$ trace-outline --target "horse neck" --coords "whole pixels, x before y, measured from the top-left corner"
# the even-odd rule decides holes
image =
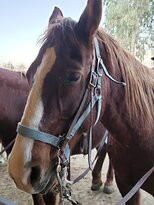
[[[132,122],[129,116],[126,104],[125,95],[125,90],[121,85],[117,85],[112,82],[109,82],[103,85],[108,88],[105,96],[103,96],[103,101],[104,105],[102,109],[103,109],[103,116],[101,120],[104,125],[112,135],[117,140],[123,145],[127,147],[132,147],[131,149],[135,148],[136,146],[141,148],[141,151],[145,146],[147,151],[148,150],[152,150],[154,146],[154,143],[152,135],[153,130],[151,130],[150,134],[143,133],[141,128],[140,121],[140,120]],[[106,81],[110,81],[107,78]]]
[[[129,122],[126,113],[126,108],[124,100],[124,93],[123,88],[118,85],[112,85],[111,86],[112,82],[110,83],[108,82],[106,86],[107,87],[108,87],[106,95],[107,96],[103,95],[103,100],[102,100],[104,105],[103,108],[103,116],[101,120],[106,128],[107,128],[112,135],[115,135],[119,142],[120,142],[123,144],[129,144],[131,139],[131,133]],[[111,90],[112,87],[112,92]],[[110,86],[110,90],[109,88]]]
[[[132,56],[128,53],[123,50],[111,39],[108,36],[104,37],[101,36],[100,45],[100,50],[102,58],[107,69],[110,74],[114,78],[119,81],[126,81],[126,87],[116,84],[110,80],[105,76],[103,76],[102,81],[102,105],[103,114],[102,121],[105,126],[112,134],[116,135],[118,140],[122,142],[128,142],[136,140],[138,142],[145,141],[152,141],[153,123],[153,95],[152,86],[153,88],[152,79],[153,73],[149,69],[145,67]]]
[[[124,115],[126,112],[126,107],[124,99],[125,94],[124,91],[124,87],[121,85],[116,84],[104,75],[103,74],[102,81],[102,106],[103,116],[101,120],[106,128],[113,134],[117,135],[119,141],[124,142],[125,142],[125,138],[120,135],[124,135],[127,136],[129,131],[128,128],[124,122],[124,121],[123,117],[127,117]],[[107,69],[111,76],[113,76],[116,80],[121,81],[122,77],[119,71],[118,65],[114,58],[111,59],[111,56],[108,56],[106,49],[103,42],[100,45],[100,50],[103,61]],[[121,133],[119,136],[119,132]],[[114,63],[114,68],[113,66]]]

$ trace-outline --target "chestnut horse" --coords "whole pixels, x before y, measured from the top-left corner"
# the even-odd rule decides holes
[[[4,148],[5,147],[16,137],[16,128],[18,121],[20,121],[26,102],[29,91],[29,88],[28,83],[26,77],[24,73],[20,72],[11,71],[7,69],[0,68],[0,139]],[[12,146],[6,150],[7,154],[8,155],[11,151]]]
[[[0,126],[0,139],[4,147],[5,147],[15,138],[16,134],[16,128],[17,124],[20,120],[24,109],[29,91],[29,86],[25,74],[21,72],[12,71],[7,69],[0,68]],[[88,152],[87,148],[88,142],[88,135],[82,133],[82,130],[87,131],[82,128],[78,134],[70,141],[71,155],[78,154],[82,154],[80,153],[87,154]],[[101,174],[101,170],[102,166],[106,153],[107,147],[103,147],[98,157],[97,164],[94,169],[92,173],[93,178],[92,183],[92,189],[94,190],[98,189],[102,185]],[[104,127],[100,123],[94,131],[93,147],[97,147],[105,131]],[[49,191],[48,194],[44,195],[43,198],[39,194],[33,195],[34,205],[41,205],[43,200],[47,201],[46,204],[50,204],[50,198],[52,194]],[[111,164],[110,163],[109,172],[105,184],[104,189],[107,193],[112,191],[112,182],[113,176]],[[6,150],[8,156],[9,155],[12,147]]]
[[[67,143],[78,123],[84,118],[81,111],[89,110],[89,104],[91,111],[84,123],[91,127],[96,118],[109,130],[113,137],[114,146],[111,146],[110,155],[114,166],[117,185],[123,197],[145,173],[154,166],[154,110],[153,106],[154,102],[154,72],[143,65],[127,52],[110,36],[104,32],[98,29],[102,14],[102,0],[89,0],[86,7],[77,23],[69,18],[64,18],[60,9],[55,8],[50,18],[50,24],[45,36],[43,44],[37,57],[28,70],[27,75],[31,89],[20,124],[18,126],[18,132],[14,146],[9,159],[9,171],[10,175],[16,183],[17,187],[31,194],[40,193],[44,193],[50,188],[60,185],[56,174],[60,172],[60,168],[59,160],[67,148]],[[141,187],[154,196],[154,172]],[[127,205],[140,205],[139,190],[127,203]],[[114,83],[119,81],[120,85]]]

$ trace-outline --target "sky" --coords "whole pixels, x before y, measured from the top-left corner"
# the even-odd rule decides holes
[[[30,65],[37,55],[40,46],[41,45],[37,44],[39,37],[45,30],[47,26],[49,18],[55,6],[59,7],[62,11],[65,17],[70,17],[75,20],[78,20],[81,14],[85,7],[87,0],[0,0],[0,64],[10,62],[14,65],[17,64],[23,64],[27,67]]]

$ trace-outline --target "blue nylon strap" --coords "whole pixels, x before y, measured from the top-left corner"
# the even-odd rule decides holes
[[[32,129],[28,127],[24,126],[19,123],[18,122],[17,131],[17,132],[23,136],[23,137],[27,137],[32,139],[35,140],[42,141],[40,142],[46,143],[52,145],[57,148],[59,149],[59,146],[61,142],[62,138],[60,137],[61,136],[57,137],[53,135],[42,132],[41,131]],[[64,150],[64,154],[67,161],[68,160],[69,162],[70,150],[68,143],[67,143]]]
[[[94,107],[95,103],[99,100],[100,96],[95,95],[94,97],[93,95],[93,105],[92,107],[90,102],[87,107],[76,123],[72,130],[72,131],[69,137],[69,140],[72,139],[72,138],[76,132],[80,127],[90,112],[93,107]]]
[[[59,148],[59,144],[61,141],[61,137],[57,137],[53,135],[45,133],[46,132],[40,132],[42,131],[32,129],[28,127],[24,126],[19,123],[18,122],[17,131],[18,133],[25,137],[28,137],[32,139],[40,141],[45,143],[50,144],[57,148]]]
[[[64,154],[68,162],[69,162],[70,152],[69,144],[67,143],[64,150]]]

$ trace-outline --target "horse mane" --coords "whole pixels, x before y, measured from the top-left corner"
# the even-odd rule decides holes
[[[153,126],[154,118],[154,72],[152,69],[148,68],[142,64],[133,56],[122,48],[115,39],[113,39],[110,35],[106,33],[101,29],[99,29],[97,33],[97,35],[104,45],[106,50],[107,50],[107,54],[112,65],[114,66],[115,59],[122,75],[122,79],[126,82],[125,91],[125,96],[126,108],[128,112],[130,119],[131,122],[134,123],[139,122],[138,128],[146,135],[149,134],[150,131]]]

